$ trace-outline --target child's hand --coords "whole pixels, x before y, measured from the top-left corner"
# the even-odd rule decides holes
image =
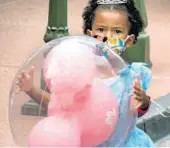
[[[150,101],[149,97],[147,96],[145,92],[140,86],[140,82],[137,80],[135,80],[133,84],[133,97],[132,95],[133,102],[132,100],[133,104],[134,107],[135,105],[135,109],[137,109],[143,106],[148,106]]]
[[[33,88],[33,80],[34,70],[34,66],[30,67],[32,68],[29,68],[27,72],[25,71],[22,72],[18,77],[18,81],[16,83],[20,88],[21,91],[28,92]]]

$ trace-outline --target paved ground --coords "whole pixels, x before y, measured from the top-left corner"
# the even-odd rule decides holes
[[[169,147],[170,145],[170,136],[168,136],[158,142],[156,144],[157,147]]]
[[[21,65],[26,58],[30,54],[33,49],[40,47],[44,43],[43,38],[45,31],[45,26],[47,25],[48,7],[48,0],[31,0],[27,1],[19,0],[0,0],[0,44],[1,42],[0,51],[0,97],[1,101],[0,110],[0,146],[14,146],[11,134],[9,129],[8,118],[8,112],[9,92],[13,78]],[[151,59],[153,63],[153,75],[156,77],[170,76],[170,67],[169,69],[170,61],[169,59],[170,55],[169,47],[170,21],[170,14],[169,16],[170,9],[169,0],[145,0],[148,15],[149,25],[147,29],[151,37]],[[71,34],[81,34],[81,17],[82,9],[87,1],[88,0],[69,0],[69,18],[68,22]],[[31,117],[19,116],[19,111],[16,105],[13,114],[12,122],[16,129],[20,127],[20,131],[15,131],[18,135],[24,132],[26,133],[37,120],[37,117]],[[169,86],[170,79],[154,79],[151,86],[149,92],[151,96],[155,98],[165,94],[170,91]],[[28,100],[24,94],[20,94],[20,98],[14,102],[20,102],[19,106]],[[25,141],[26,135],[17,136],[17,141],[18,141],[25,145]],[[165,142],[160,146],[164,146]],[[25,125],[30,125],[29,128]],[[39,60],[38,63],[42,63]],[[22,139],[24,136],[24,140]]]

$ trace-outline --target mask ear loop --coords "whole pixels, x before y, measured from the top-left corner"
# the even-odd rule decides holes
[[[130,36],[128,35],[124,41],[124,45],[125,43],[126,41],[127,43],[127,39],[128,40]]]
[[[130,36],[128,35],[124,41],[124,49],[121,54],[127,49],[126,44],[126,43]]]

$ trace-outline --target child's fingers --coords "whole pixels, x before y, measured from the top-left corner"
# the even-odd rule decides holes
[[[22,76],[20,74],[18,77],[17,75],[17,80],[23,79],[22,78]]]
[[[135,94],[131,96],[133,97],[132,98],[140,102],[142,102],[143,99],[141,99],[143,98]]]
[[[21,72],[21,76],[20,80],[23,79],[29,79],[29,74],[24,71]]]
[[[27,80],[30,79],[30,75],[27,73],[25,73],[23,74],[25,79]]]
[[[141,88],[140,83],[137,79],[133,81],[133,85],[134,89],[141,91]]]
[[[34,72],[35,66],[31,66],[27,72],[26,71],[22,71],[21,73],[21,77],[26,78],[28,78],[29,75],[33,76]]]
[[[17,78],[16,82],[15,82],[17,85],[22,82],[23,78],[22,74],[21,76],[20,74]]]
[[[133,86],[133,89],[137,91],[140,91],[141,93],[142,89],[141,88],[137,86]]]
[[[131,97],[132,101],[132,107],[135,109],[139,108],[142,104],[142,102],[138,100],[141,100],[136,96],[134,95]]]
[[[133,85],[139,87],[140,87],[140,83],[139,80],[135,79],[133,82]]]
[[[21,77],[24,78],[25,78],[25,76],[26,72],[24,71],[21,72]]]
[[[15,83],[17,85],[21,84],[20,83],[18,79]]]
[[[16,83],[15,84],[20,87],[22,86],[22,81],[18,81],[20,80],[16,81]]]
[[[139,102],[136,104],[136,109],[138,109],[142,104],[143,103]]]
[[[35,68],[35,66],[31,66],[28,73],[32,76],[33,76]]]
[[[140,90],[134,89],[133,88],[133,93],[138,96],[142,96],[142,92]]]
[[[16,82],[14,83],[19,84],[23,82],[23,78],[21,77],[19,77],[16,81]]]

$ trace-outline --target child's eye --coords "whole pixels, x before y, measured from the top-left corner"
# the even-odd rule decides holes
[[[123,32],[120,30],[115,30],[115,34],[116,32],[118,34]]]
[[[104,30],[104,28],[99,28],[97,29],[99,32],[103,32]]]

